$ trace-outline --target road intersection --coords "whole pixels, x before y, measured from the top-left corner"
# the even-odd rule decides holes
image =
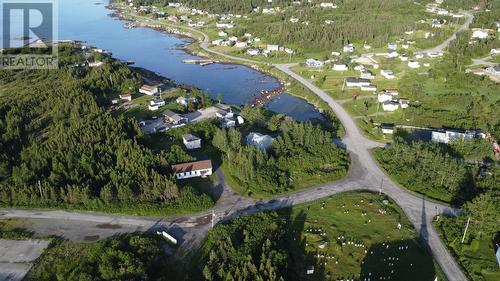
[[[0,210],[0,218],[26,218],[34,222],[33,228],[39,227],[38,235],[57,235],[73,240],[90,242],[123,232],[145,231],[163,228],[173,231],[185,247],[195,247],[206,234],[213,221],[224,221],[240,215],[250,214],[265,210],[275,210],[320,199],[342,192],[365,190],[384,193],[395,201],[403,210],[449,280],[460,281],[467,279],[440,239],[431,223],[436,215],[457,215],[461,210],[449,206],[431,201],[409,192],[392,181],[380,168],[372,156],[371,149],[385,145],[368,139],[360,132],[353,119],[342,106],[329,95],[290,69],[297,64],[277,64],[272,65],[302,84],[325,101],[334,112],[347,132],[342,140],[352,160],[348,176],[339,181],[295,192],[274,198],[258,201],[235,194],[226,183],[220,170],[216,171],[218,178],[216,185],[221,191],[221,198],[215,207],[199,214],[174,216],[169,218],[160,218],[133,216],[125,216],[87,212],[51,211],[11,209]],[[254,64],[262,64],[259,62],[225,54],[208,48],[209,37],[204,33],[195,29],[188,29],[204,36],[200,46],[207,52],[233,60]],[[443,50],[456,36],[455,32],[452,37],[439,46],[425,51]],[[460,30],[467,28],[472,20],[472,15],[467,14],[468,20]],[[52,224],[53,227],[42,226]]]

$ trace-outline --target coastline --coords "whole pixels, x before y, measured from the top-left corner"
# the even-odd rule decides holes
[[[263,106],[273,98],[281,94],[286,93],[290,95],[303,100],[308,104],[312,106],[320,113],[324,116],[326,108],[310,101],[304,96],[287,91],[287,85],[291,84],[271,72],[261,68],[254,64],[246,64],[242,62],[235,62],[223,57],[223,60],[217,59],[213,56],[205,53],[197,53],[190,48],[200,42],[202,39],[189,32],[182,32],[179,28],[169,27],[164,25],[152,24],[134,20],[123,15],[123,9],[111,3],[110,3],[104,7],[112,12],[108,15],[116,19],[137,24],[133,28],[149,28],[162,33],[182,39],[186,42],[176,49],[181,50],[190,55],[198,57],[201,59],[208,59],[217,60],[217,64],[238,65],[248,67],[264,75],[271,77],[276,80],[279,86],[273,89],[253,94],[259,98],[254,104],[254,106]]]

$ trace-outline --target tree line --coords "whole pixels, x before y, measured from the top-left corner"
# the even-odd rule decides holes
[[[173,209],[182,208],[183,203],[188,208],[197,209],[211,204],[211,198],[197,194],[191,187],[181,190],[172,180],[168,170],[169,151],[154,153],[141,143],[147,138],[134,120],[114,115],[105,108],[110,99],[125,90],[129,91],[142,82],[125,66],[114,61],[97,68],[74,67],[63,64],[59,70],[0,70],[0,77],[0,185],[0,204],[7,206],[71,207],[97,209],[119,208],[123,206],[129,208],[131,203],[136,203],[139,210],[144,205],[159,205]],[[64,61],[80,51],[73,47],[62,47],[60,55]],[[183,201],[184,196],[190,200]]]
[[[272,143],[272,147],[265,151],[253,146],[244,144],[245,140],[240,132],[235,129],[220,129],[215,132],[212,144],[223,153],[223,161],[227,161],[227,165],[232,168],[228,171],[248,192],[255,192],[271,194],[281,193],[291,189],[303,187],[309,180],[322,176],[324,181],[338,179],[346,174],[348,167],[348,157],[345,151],[334,144],[332,134],[316,125],[309,123],[300,123],[287,119],[281,119],[275,116],[265,123],[267,131],[274,131],[276,136]],[[258,115],[259,110],[243,110],[242,114],[248,122],[262,122]]]

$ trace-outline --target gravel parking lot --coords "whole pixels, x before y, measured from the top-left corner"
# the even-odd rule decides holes
[[[22,280],[28,271],[31,265],[31,262],[37,259],[41,255],[43,251],[49,244],[49,240],[36,240],[32,239],[28,240],[6,240],[0,239],[0,281],[13,281]]]

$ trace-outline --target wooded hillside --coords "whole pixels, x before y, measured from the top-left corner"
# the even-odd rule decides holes
[[[195,209],[209,205],[211,200],[204,196],[198,197],[191,188],[181,190],[171,181],[167,168],[168,153],[153,154],[150,150],[140,144],[144,136],[136,121],[113,115],[106,109],[106,101],[125,90],[134,89],[141,80],[125,66],[110,60],[100,67],[71,67],[69,62],[81,59],[76,49],[64,46],[60,51],[62,66],[59,70],[44,70],[0,71],[0,204],[6,206],[18,206],[41,207],[62,206],[91,209],[115,209],[128,208],[128,204],[136,204],[135,210],[161,204],[161,208],[174,209],[183,207]]]

